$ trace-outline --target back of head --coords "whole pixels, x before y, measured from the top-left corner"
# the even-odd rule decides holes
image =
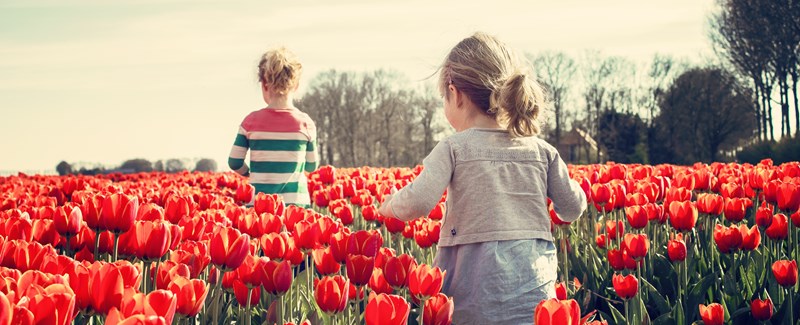
[[[502,125],[507,128],[512,137],[532,136],[539,133],[539,113],[548,104],[544,90],[531,73],[528,65],[522,62],[512,50],[493,36],[478,32],[458,43],[447,56],[440,70],[440,91],[446,95],[446,87],[451,84],[461,91],[477,106],[485,113],[493,117]]]
[[[260,82],[270,87],[274,93],[284,95],[289,91],[294,89],[298,86],[300,77],[302,70],[302,65],[296,56],[290,51],[284,47],[269,50],[262,55],[258,65],[258,77]]]

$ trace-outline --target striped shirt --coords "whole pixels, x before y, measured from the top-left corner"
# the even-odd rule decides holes
[[[317,168],[318,154],[316,146],[316,126],[307,114],[293,108],[279,109],[265,108],[249,114],[243,121],[240,126],[230,154],[228,163],[230,168],[240,174],[249,175],[251,184],[255,187],[256,193],[279,194],[283,197],[285,203],[308,207],[310,203],[305,172],[312,172]],[[245,156],[250,150],[250,167],[245,162]]]

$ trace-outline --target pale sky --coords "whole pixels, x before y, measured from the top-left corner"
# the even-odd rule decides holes
[[[221,170],[226,170],[227,157],[239,123],[248,112],[264,107],[255,75],[255,66],[261,53],[270,47],[282,45],[294,51],[305,64],[304,81],[327,69],[361,71],[388,68],[404,73],[413,84],[431,75],[452,45],[476,31],[491,33],[523,53],[553,50],[577,54],[590,49],[643,61],[658,53],[690,58],[713,55],[708,35],[707,19],[714,8],[714,0],[643,1],[639,0],[491,1],[301,1],[79,0],[69,1],[3,0],[0,6],[0,171],[51,171],[59,161],[100,163],[112,167],[128,159],[215,158]]]

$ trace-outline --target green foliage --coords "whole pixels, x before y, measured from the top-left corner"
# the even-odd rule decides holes
[[[739,151],[736,156],[737,160],[741,163],[747,163],[756,164],[760,161],[767,158],[772,159],[775,164],[780,164],[792,161],[800,161],[800,138],[796,137],[787,137],[778,142],[765,141],[755,143]]]

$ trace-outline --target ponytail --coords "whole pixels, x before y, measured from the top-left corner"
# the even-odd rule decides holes
[[[494,92],[492,98],[498,98],[490,109],[490,113],[497,112],[496,118],[501,125],[506,125],[509,134],[513,137],[523,137],[532,136],[538,134],[540,130],[539,125],[539,114],[541,109],[541,105],[544,101],[544,92],[540,85],[536,81],[531,79],[523,73],[518,72],[513,74],[502,84],[498,90]]]

